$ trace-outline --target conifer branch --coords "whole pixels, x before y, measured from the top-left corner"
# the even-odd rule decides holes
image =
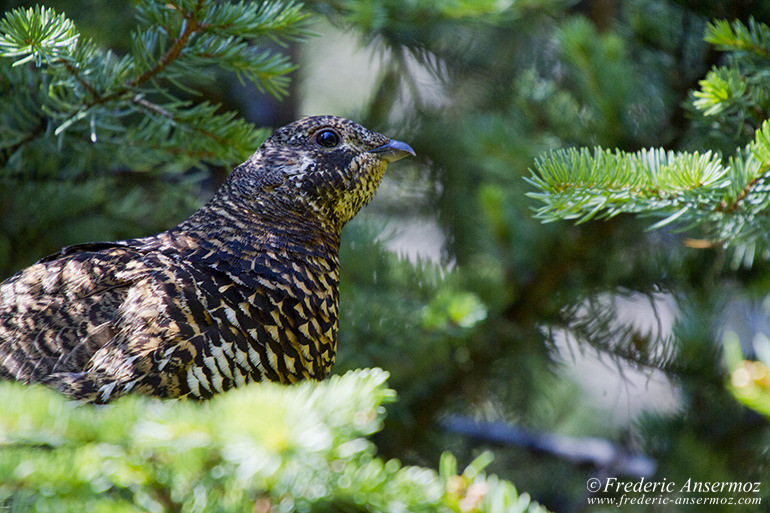
[[[728,204],[726,199],[723,199],[715,209],[716,212],[728,214],[733,213],[738,209],[740,205],[751,192],[760,182],[769,167],[765,165],[762,168],[762,175],[754,178],[746,185],[732,201]]]
[[[34,125],[34,126],[25,137],[12,145],[2,149],[0,161],[0,167],[4,166],[13,155],[17,151],[22,147],[37,138],[44,132],[47,125],[47,121],[45,118],[41,118],[38,123]]]
[[[627,212],[659,219],[650,228],[672,225],[681,230],[697,228],[702,231],[702,237],[718,244],[748,247],[770,246],[770,122],[765,118],[770,109],[770,86],[766,79],[770,66],[770,28],[751,19],[747,26],[739,22],[718,21],[707,25],[705,40],[730,53],[726,64],[711,70],[691,97],[692,108],[703,117],[695,121],[741,142],[731,158],[723,159],[717,152],[693,153],[652,149],[631,153],[600,149],[576,149],[558,150],[536,160],[528,181],[537,190],[528,195],[540,201],[535,216],[547,222],[567,218],[581,223],[593,218],[609,218]]]
[[[82,85],[85,90],[95,99],[99,99],[99,96],[95,89],[84,79],[77,69],[69,62],[65,59],[58,60],[63,64],[65,68],[75,79],[78,83]]]
[[[140,86],[154,77],[176,60],[192,35],[201,27],[198,21],[198,16],[203,6],[204,0],[198,0],[194,10],[191,12],[185,12],[177,5],[173,6],[182,13],[185,21],[182,26],[182,31],[179,36],[175,39],[167,52],[157,63],[154,67],[146,71],[134,80],[129,82],[127,89]]]
[[[493,458],[486,452],[458,471],[457,460],[447,452],[442,456],[438,472],[429,468],[405,467],[397,460],[384,460],[368,437],[382,429],[385,405],[395,400],[395,392],[386,387],[387,373],[379,369],[365,369],[333,377],[320,383],[306,382],[290,387],[268,383],[232,391],[204,404],[189,402],[162,402],[140,397],[129,397],[104,410],[73,408],[63,397],[43,388],[26,389],[15,383],[1,383],[0,450],[0,498],[7,504],[22,504],[36,510],[54,506],[65,511],[99,510],[206,511],[255,511],[255,496],[267,512],[272,505],[291,503],[292,510],[309,511],[452,511],[548,513],[509,482],[483,472]],[[264,412],[256,421],[252,411]],[[470,486],[482,491],[475,497]],[[37,493],[41,486],[47,490],[46,494]]]
[[[545,221],[571,219],[581,223],[593,218],[609,218],[625,212],[660,218],[651,228],[658,228],[675,223],[681,228],[700,226],[718,240],[731,240],[730,232],[744,243],[762,237],[757,230],[750,229],[750,223],[765,222],[762,218],[770,218],[770,200],[767,182],[770,177],[770,122],[765,122],[750,145],[724,164],[718,155],[708,152],[704,154],[667,152],[663,150],[644,150],[634,153],[596,149],[592,153],[585,149],[558,150],[536,160],[535,169],[527,181],[539,190],[528,195],[542,202],[535,215]]]
[[[747,26],[739,21],[730,22],[726,20],[718,20],[707,24],[704,40],[716,46],[717,49],[724,51],[747,51],[761,57],[770,57],[770,39],[767,25],[750,18]]]
[[[39,92],[25,119],[17,113],[4,114],[2,121],[15,136],[14,143],[4,148],[2,166],[10,165],[12,154],[47,151],[61,145],[63,138],[72,139],[72,146],[99,155],[107,161],[94,169],[125,165],[131,167],[140,162],[148,169],[175,169],[198,164],[202,155],[211,163],[230,166],[243,160],[258,146],[265,134],[231,115],[218,114],[217,108],[198,102],[181,101],[178,97],[182,93],[196,95],[198,87],[216,69],[234,72],[276,97],[284,96],[288,81],[287,74],[295,68],[286,56],[272,50],[258,50],[260,40],[283,42],[300,40],[307,35],[308,16],[295,4],[276,1],[260,4],[198,0],[191,2],[152,0],[139,5],[139,28],[133,32],[131,50],[120,58],[80,36],[71,21],[51,9],[43,8],[10,11],[0,23],[0,66],[7,66],[2,57],[13,59],[9,79],[30,82],[26,87]],[[117,155],[127,160],[116,162],[114,153],[101,148],[102,143],[123,148]],[[182,142],[178,135],[183,132],[199,134],[192,141]],[[141,147],[127,137],[137,137],[149,151],[141,154]],[[186,159],[176,151],[186,145],[189,151]],[[56,152],[51,159],[52,164],[66,156]],[[57,139],[56,146],[44,143],[51,136]],[[212,117],[208,123],[194,117],[201,115]],[[161,104],[147,99],[156,97],[166,98]],[[91,141],[92,146],[77,145],[76,141]],[[22,67],[33,61],[34,67]],[[59,168],[69,166],[61,161]]]

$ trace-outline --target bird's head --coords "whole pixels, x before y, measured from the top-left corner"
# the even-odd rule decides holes
[[[319,216],[340,227],[352,218],[372,197],[384,174],[387,164],[415,153],[409,145],[369,130],[349,120],[334,116],[314,116],[304,118],[275,131],[243,166],[245,172],[240,175],[251,182],[251,186],[259,188],[261,197],[290,202],[296,207],[308,206]]]

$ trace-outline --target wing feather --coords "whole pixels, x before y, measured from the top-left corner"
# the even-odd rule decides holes
[[[182,327],[173,319],[189,319],[195,325],[205,328],[207,314],[204,310],[194,315],[186,305],[196,293],[185,289],[185,267],[170,256],[121,243],[73,246],[24,270],[0,285],[0,378],[42,383],[55,387],[76,398],[104,402],[123,388],[136,386],[152,372],[154,361],[163,356],[174,363],[176,374],[181,374],[196,352],[185,345],[191,334],[188,326]],[[169,395],[180,395],[181,377],[169,376],[163,386],[169,388]],[[170,348],[186,357],[173,359]]]

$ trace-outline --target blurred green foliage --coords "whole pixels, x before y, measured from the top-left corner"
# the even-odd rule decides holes
[[[495,450],[493,467],[557,511],[592,510],[586,503],[586,478],[617,473],[613,467],[575,467],[551,457],[536,456],[526,448],[496,446],[440,431],[436,422],[448,413],[577,436],[605,436],[627,449],[654,457],[657,463],[655,478],[685,479],[765,480],[770,464],[768,423],[737,403],[725,385],[729,377],[722,346],[724,326],[768,330],[766,313],[755,307],[767,297],[768,265],[760,250],[751,267],[733,268],[735,254],[715,244],[702,244],[703,234],[645,230],[646,221],[620,215],[600,223],[542,223],[532,212],[540,204],[526,195],[537,191],[526,179],[537,156],[572,146],[601,146],[609,149],[600,157],[625,163],[584,178],[600,198],[591,204],[592,189],[580,191],[586,216],[610,194],[601,185],[621,183],[625,175],[654,182],[658,175],[634,174],[628,154],[651,163],[671,180],[660,184],[675,190],[680,181],[723,187],[728,156],[735,152],[735,129],[721,131],[692,105],[693,94],[715,65],[733,66],[756,84],[764,84],[742,60],[720,54],[706,37],[725,15],[748,26],[770,19],[766,3],[631,0],[622,2],[519,2],[467,19],[444,19],[423,4],[377,2],[381,29],[361,36],[383,49],[384,70],[364,122],[400,129],[425,162],[431,182],[421,207],[410,210],[434,218],[446,236],[441,277],[431,265],[422,263],[422,274],[403,279],[403,261],[361,254],[362,241],[343,251],[341,368],[374,365],[389,369],[400,397],[377,441],[386,453],[425,462],[449,445],[464,459],[487,447]],[[665,375],[676,404],[672,410],[643,410],[628,421],[608,421],[609,410],[638,407],[622,401],[639,385],[629,384],[627,393],[606,387],[605,411],[593,410],[599,398],[586,398],[569,378],[571,357],[565,343],[580,355],[593,355],[617,374],[636,371],[654,380]],[[487,312],[484,320],[465,328],[423,322],[425,312],[440,306],[447,289],[459,298],[476,296]],[[415,60],[437,75],[442,97],[423,96],[419,75],[409,69]],[[617,304],[648,301],[652,311],[644,326],[627,321],[628,311]],[[377,282],[364,285],[345,269],[362,260],[375,264]],[[755,120],[767,118],[761,103],[741,105]],[[695,204],[711,197],[699,190],[687,193]],[[352,226],[342,244],[352,244],[360,228]],[[619,191],[620,199],[634,205],[631,193]],[[421,30],[394,30],[409,21]],[[745,217],[747,233],[759,220]],[[409,187],[409,173],[396,177]],[[753,348],[746,342],[742,348],[749,357]],[[730,192],[740,188],[740,181],[729,184]],[[765,503],[770,489],[761,488]],[[680,156],[698,151],[698,158]]]
[[[653,457],[658,467],[652,479],[716,481],[762,481],[761,498],[770,501],[770,430],[766,419],[736,402],[733,373],[745,361],[760,361],[752,332],[770,333],[766,309],[770,272],[765,251],[747,246],[736,252],[711,243],[706,232],[647,231],[648,220],[620,215],[602,222],[542,224],[536,217],[530,169],[540,155],[574,155],[588,162],[596,155],[622,179],[646,188],[659,175],[633,175],[612,162],[648,161],[683,190],[705,177],[723,185],[735,150],[750,143],[767,117],[761,70],[767,61],[745,49],[725,51],[731,37],[764,44],[752,31],[770,20],[770,3],[750,0],[533,0],[506,2],[372,0],[368,2],[311,0],[304,5],[317,18],[324,17],[371,49],[380,73],[363,112],[336,112],[412,144],[420,159],[393,166],[385,180],[397,191],[392,201],[378,199],[344,230],[341,254],[341,320],[337,372],[364,367],[386,368],[400,401],[390,404],[382,428],[371,437],[383,459],[425,466],[441,461],[441,477],[422,469],[444,494],[433,503],[462,511],[481,488],[446,476],[456,473],[447,448],[466,466],[491,450],[496,458],[487,468],[508,479],[553,511],[602,511],[587,504],[586,479],[596,476],[621,476],[613,463],[577,464],[523,447],[501,446],[445,431],[440,420],[456,415],[578,437],[605,437],[620,449]],[[159,165],[177,167],[174,173],[135,172],[128,161],[116,173],[109,150],[83,162],[83,179],[67,173],[47,181],[34,178],[61,168],[31,153],[14,172],[15,186],[0,186],[0,269],[5,275],[65,244],[153,233],[181,220],[193,207],[202,185],[221,179],[223,162],[200,161],[191,171],[181,172],[202,142],[194,138],[183,142],[190,155],[172,156]],[[609,381],[615,373],[639,372],[653,380],[665,375],[675,407],[667,410],[638,408],[623,382],[604,397],[585,397],[584,377],[571,374],[571,351],[601,359]],[[133,17],[123,6],[94,1],[56,3],[97,46],[129,56]],[[404,216],[419,216],[434,222],[445,238],[438,259],[411,262],[389,252],[380,219],[387,217],[395,227]],[[664,308],[675,318],[669,330],[636,326],[618,304],[640,299],[652,304],[652,326],[665,325]],[[220,100],[223,88],[200,85],[191,79],[202,97],[185,95],[185,83],[158,82],[158,89],[188,101]],[[89,122],[82,123],[82,135],[54,148],[72,162],[98,149],[89,144]],[[127,399],[158,416],[167,407],[187,411],[191,422],[210,407]],[[234,476],[207,475],[202,494],[217,493]],[[725,359],[725,326],[738,331],[742,346]],[[548,153],[575,146],[602,146],[605,152]],[[10,71],[28,77],[36,71],[31,62]],[[219,68],[212,76],[218,86],[233,79]],[[194,480],[181,473],[177,485],[195,491]],[[341,65],[331,54],[325,70],[335,74]],[[289,495],[266,494],[275,508]],[[747,178],[757,167],[730,168]],[[610,175],[596,171],[603,185],[614,184]],[[628,410],[628,420],[616,420],[617,410]],[[307,508],[321,511],[329,504],[317,502]],[[3,78],[0,99],[11,90]],[[223,439],[230,426],[219,424]]]
[[[731,372],[729,386],[731,393],[740,401],[770,419],[770,340],[762,333],[756,335],[753,344],[758,354],[758,360],[747,360],[743,358],[738,337],[731,332],[726,334],[725,347],[726,362]]]
[[[701,228],[699,235],[707,237],[714,245],[739,246],[743,257],[749,265],[755,252],[767,248],[767,234],[770,230],[762,214],[770,208],[770,197],[767,193],[766,176],[770,167],[770,123],[767,119],[770,96],[770,58],[770,27],[751,19],[747,26],[736,20],[732,24],[722,21],[707,25],[704,40],[727,52],[726,63],[710,70],[691,96],[691,110],[698,115],[695,123],[708,126],[711,132],[740,144],[727,159],[719,153],[674,152],[661,149],[640,151],[633,154],[597,149],[592,154],[585,149],[558,150],[536,160],[531,182],[539,191],[529,195],[541,201],[537,216],[543,220],[574,219],[583,222],[594,217],[607,218],[630,212],[663,218],[650,228],[658,228],[671,224],[684,229]]]
[[[767,252],[770,227],[765,220],[770,209],[770,196],[766,182],[770,168],[770,81],[770,27],[751,18],[747,23],[719,20],[706,25],[704,40],[727,53],[724,63],[711,69],[691,96],[691,108],[698,116],[695,123],[708,126],[710,131],[740,144],[727,160],[719,153],[666,152],[662,149],[645,150],[632,154],[596,148],[592,154],[584,148],[556,151],[535,161],[535,170],[529,180],[539,191],[530,195],[545,204],[538,209],[537,217],[545,220],[574,219],[584,222],[594,217],[609,218],[622,213],[632,213],[663,218],[649,228],[656,229],[672,225],[682,230],[696,230],[705,238],[701,244],[736,248],[744,266],[751,266],[757,253]],[[766,361],[744,361],[736,334],[732,333],[725,342],[725,354],[731,374],[729,390],[744,404],[770,418],[770,381]],[[753,350],[767,358],[767,336],[762,331],[753,338]]]
[[[307,383],[291,388],[269,384],[251,386],[204,403],[163,401],[131,397],[104,408],[75,405],[52,391],[6,383],[0,385],[0,503],[5,511],[189,511],[226,512],[355,511],[538,512],[545,511],[507,483],[482,472],[490,455],[481,456],[458,475],[456,460],[447,453],[442,459],[440,474],[430,469],[403,466],[399,461],[378,459],[375,447],[366,437],[382,428],[383,406],[396,396],[386,385],[387,372],[371,369],[336,376],[322,383]]]

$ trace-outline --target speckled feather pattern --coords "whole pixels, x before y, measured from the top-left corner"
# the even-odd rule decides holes
[[[146,238],[72,246],[17,273],[0,285],[0,378],[47,384],[76,399],[102,403],[129,392],[165,397],[205,398],[249,382],[267,380],[289,383],[304,379],[323,379],[334,361],[337,339],[340,228],[372,198],[389,160],[373,150],[391,142],[388,138],[337,116],[318,116],[306,118],[278,130],[244,163],[235,169],[215,196],[188,219],[168,231]],[[318,144],[316,136],[321,130],[332,130],[340,139],[332,149]]]

